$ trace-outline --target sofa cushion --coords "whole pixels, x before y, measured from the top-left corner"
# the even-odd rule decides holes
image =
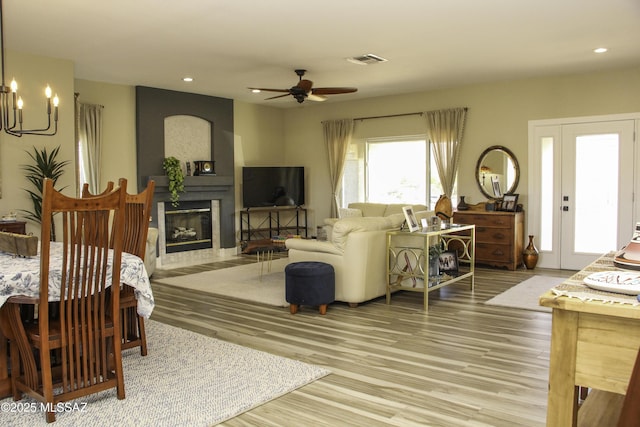
[[[383,217],[387,206],[387,204],[375,203],[350,203],[347,207],[354,209],[360,209],[362,212],[362,216],[367,217]]]
[[[343,251],[350,232],[374,231],[383,230],[394,228],[394,221],[392,218],[384,217],[363,217],[361,218],[354,217],[350,218],[345,218],[338,221],[334,224],[332,234],[332,240],[335,246]]]
[[[362,210],[353,208],[339,208],[338,211],[339,218],[358,217],[363,217],[363,215]]]
[[[388,216],[390,215],[399,213],[403,214],[403,207],[408,206],[412,206],[414,213],[420,211],[424,211],[429,209],[425,205],[415,204],[411,205],[403,204],[389,204],[385,210],[384,216]]]
[[[414,212],[419,211],[428,210],[427,206],[419,204],[385,204],[377,203],[357,202],[355,203],[350,203],[348,206],[353,209],[358,209],[362,211],[362,216],[367,217],[384,217],[396,214],[403,214],[403,207],[409,205],[413,207]]]

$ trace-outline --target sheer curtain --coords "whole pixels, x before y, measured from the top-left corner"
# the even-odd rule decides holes
[[[329,168],[332,191],[330,217],[338,217],[338,195],[340,191],[345,162],[354,127],[354,121],[351,119],[340,119],[322,122],[325,142],[327,146],[329,158]]]
[[[463,137],[467,108],[450,109],[426,112],[427,130],[427,136],[433,147],[434,158],[442,186],[446,196],[451,198],[453,191],[459,161],[460,149]]]
[[[76,118],[77,146],[78,168],[77,172],[78,178],[78,188],[81,189],[84,183],[88,183],[90,193],[95,194],[100,193],[101,157],[103,138],[103,111],[104,107],[100,105],[80,103],[76,97]]]

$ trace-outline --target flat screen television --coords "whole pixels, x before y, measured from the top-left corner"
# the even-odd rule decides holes
[[[243,167],[243,208],[262,207],[285,206],[299,206],[304,205],[305,201],[304,176],[304,167],[298,166],[282,166],[268,167],[265,166],[261,167]]]

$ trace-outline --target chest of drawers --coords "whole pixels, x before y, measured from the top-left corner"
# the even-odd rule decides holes
[[[524,246],[524,212],[478,211],[456,211],[453,217],[453,222],[461,224],[474,224],[476,228],[476,245],[475,258],[476,264],[484,264],[496,267],[505,267],[512,271],[523,265],[522,254]]]

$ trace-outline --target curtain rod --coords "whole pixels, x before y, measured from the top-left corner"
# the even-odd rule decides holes
[[[412,113],[407,113],[388,115],[375,116],[363,117],[354,118],[353,121],[358,120],[360,121],[373,119],[388,118],[399,117],[408,116],[419,115],[421,116],[425,113],[421,112],[414,112]]]
[[[80,93],[78,92],[74,92],[74,97],[77,101],[80,96]],[[85,102],[85,105],[95,105],[99,107],[104,108],[104,105],[98,104],[86,104]]]
[[[389,115],[372,116],[364,117],[358,117],[351,120],[357,121],[361,121],[373,119],[389,118],[400,117],[418,115],[422,116],[423,115],[427,113],[428,112],[414,112],[410,113],[405,113]],[[469,107],[464,107],[464,110],[467,111]],[[433,110],[436,111],[438,110]]]

